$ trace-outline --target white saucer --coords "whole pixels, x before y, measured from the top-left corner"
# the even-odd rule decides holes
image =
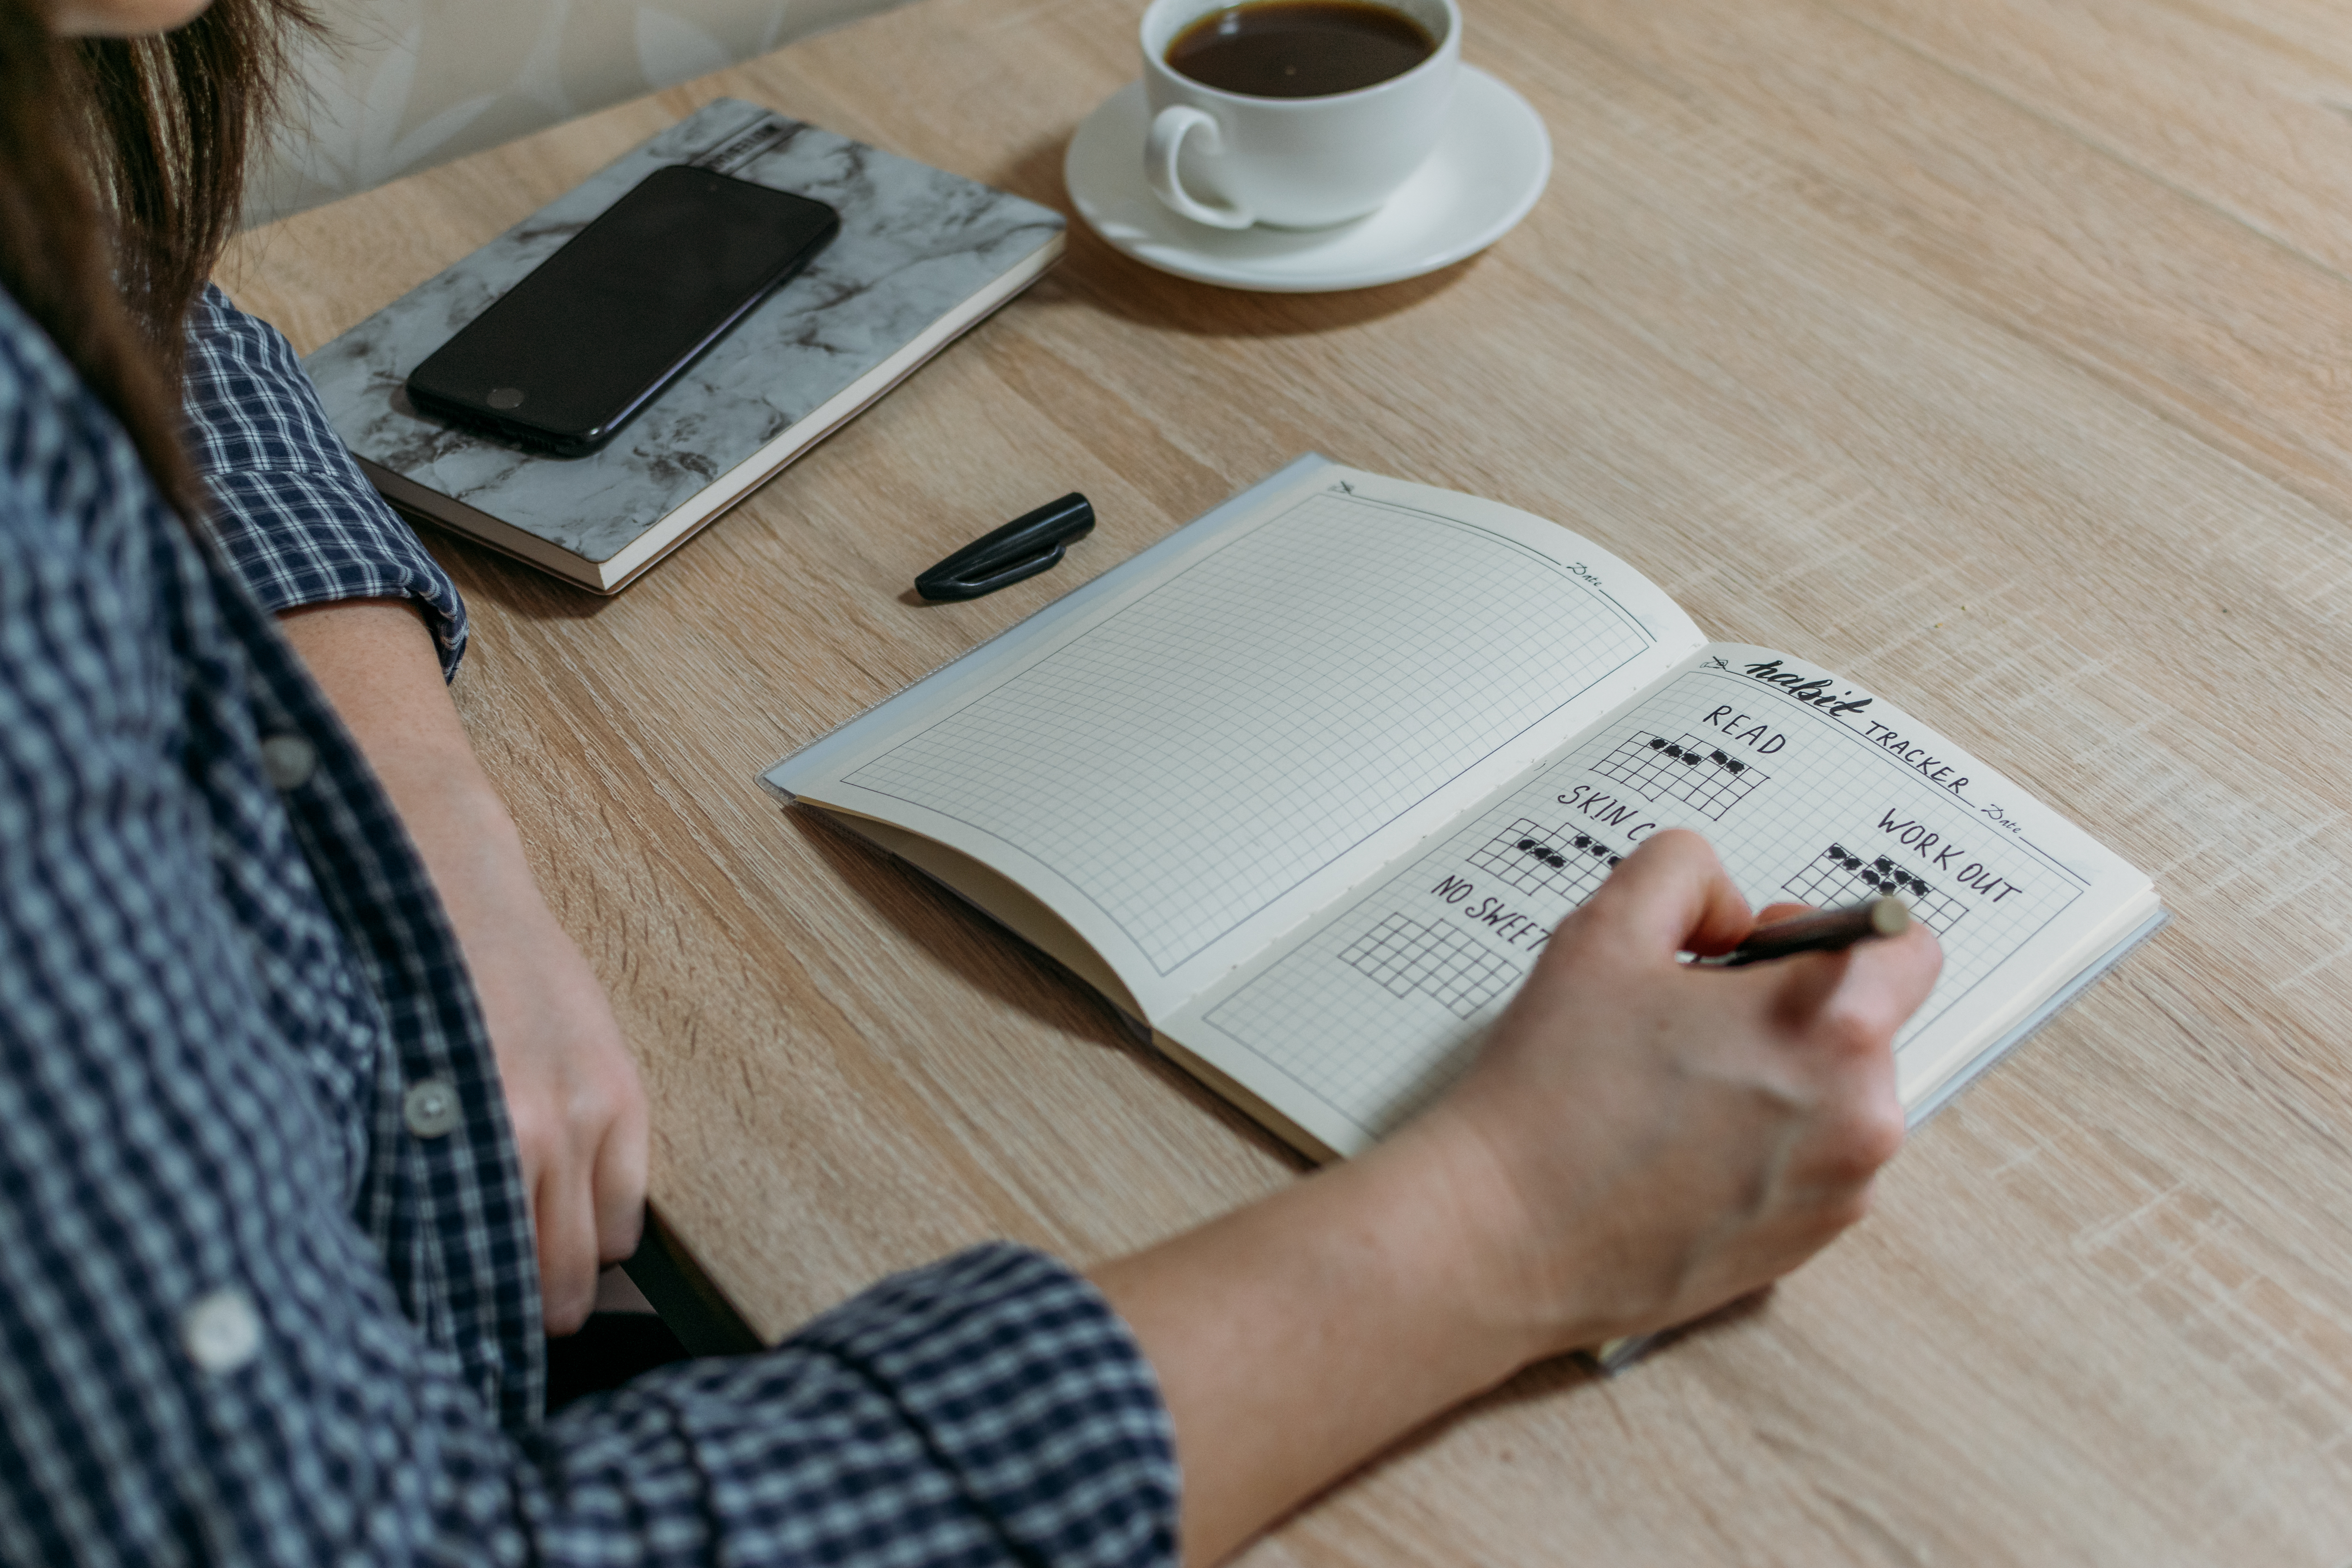
[[[1192,279],[1244,289],[1283,292],[1330,291],[1368,287],[1415,277],[1452,264],[1491,245],[1523,218],[1543,191],[1552,164],[1549,135],[1537,112],[1513,89],[1476,68],[1463,66],[1446,127],[1431,156],[1378,211],[1333,228],[1302,232],[1257,227],[1233,232],[1197,225],[1163,207],[1144,182],[1142,162],[1147,111],[1142,82],[1130,83],[1104,102],[1077,128],[1065,157],[1065,183],[1079,213],[1113,247],[1154,268]]]

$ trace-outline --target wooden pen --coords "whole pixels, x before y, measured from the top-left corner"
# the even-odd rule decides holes
[[[1755,929],[1745,942],[1719,957],[1700,962],[1730,968],[1809,952],[1841,951],[1864,940],[1900,935],[1914,923],[1910,909],[1902,899],[1888,894],[1851,907],[1802,915]]]

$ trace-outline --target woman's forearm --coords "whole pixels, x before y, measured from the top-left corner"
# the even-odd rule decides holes
[[[365,600],[306,606],[282,614],[278,622],[363,750],[426,861],[453,919],[468,925],[511,895],[514,879],[530,881],[520,838],[489,779],[481,769],[448,692],[425,622],[404,600]]]
[[[1543,1350],[1507,1313],[1486,1311],[1465,1205],[1477,1203],[1472,1173],[1450,1169],[1435,1142],[1409,1133],[1369,1155],[1324,1170],[1270,1198],[1094,1271],[1095,1280],[1134,1330],[1155,1367],[1172,1417],[1184,1473],[1182,1530],[1187,1563],[1213,1563],[1327,1484],[1440,1413],[1500,1382]]]

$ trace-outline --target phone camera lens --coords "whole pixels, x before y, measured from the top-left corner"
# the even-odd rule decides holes
[[[489,390],[485,400],[489,408],[501,412],[510,411],[521,405],[525,400],[525,395],[520,389],[512,387],[499,387]]]

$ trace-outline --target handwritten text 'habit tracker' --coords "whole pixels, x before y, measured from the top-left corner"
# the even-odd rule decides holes
[[[1834,682],[1824,677],[1808,678],[1800,671],[1784,668],[1779,658],[1744,666],[1743,674],[1780,689],[1785,696],[1821,710],[1842,721],[1871,704],[1871,698],[1854,699],[1851,690],[1831,692]],[[1860,721],[1869,741],[1899,758],[1935,784],[1958,796],[1971,781],[1926,748],[1915,744],[1891,726],[1864,718]],[[1717,709],[1706,721],[1719,729],[1736,731],[1755,722],[1746,715],[1734,715],[1728,707]]]

